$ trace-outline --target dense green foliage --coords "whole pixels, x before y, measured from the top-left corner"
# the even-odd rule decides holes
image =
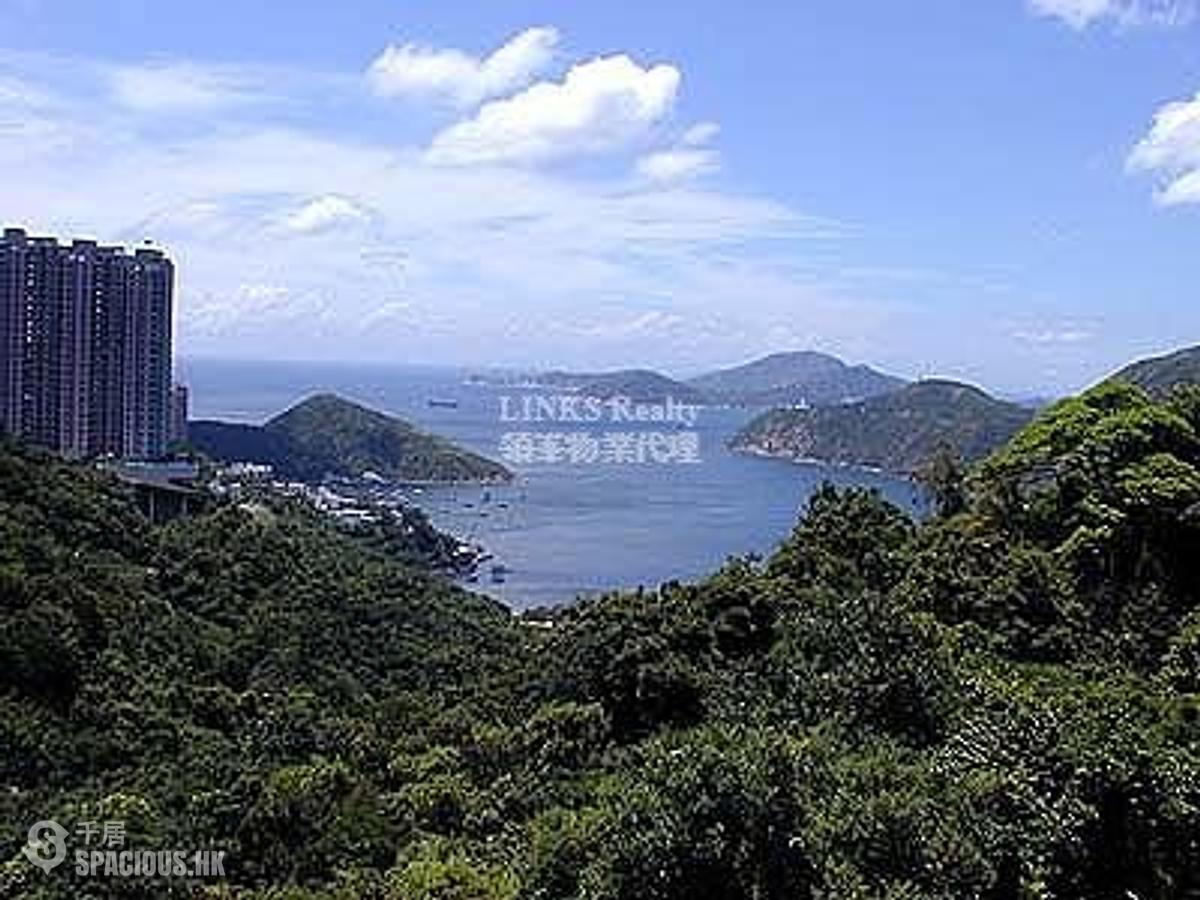
[[[979,467],[940,471],[945,513],[919,526],[871,492],[819,490],[791,537],[767,560],[733,560],[703,583],[615,595],[562,610],[551,629],[521,622],[313,522],[228,510],[151,532],[110,484],[57,465],[6,456],[0,469],[3,507],[0,765],[4,822],[117,810],[154,846],[213,844],[230,849],[229,882],[207,888],[213,897],[474,900],[530,898],[925,900],[1061,898],[1164,900],[1200,896],[1200,391],[1156,403],[1135,388],[1110,385],[1054,407]],[[19,856],[20,836],[0,836],[0,877],[31,896],[72,896],[69,873],[43,877]]]
[[[1191,347],[1162,356],[1141,360],[1131,364],[1112,376],[1110,380],[1124,382],[1141,387],[1154,397],[1161,399],[1167,397],[1176,387],[1200,384],[1200,347]]]
[[[454,589],[441,579],[393,562],[397,536],[348,537],[301,510],[227,507],[200,518],[151,530],[120,486],[85,469],[7,452],[0,454],[0,816],[2,859],[18,861],[0,874],[0,897],[53,884],[16,853],[25,828],[44,817],[66,822],[124,817],[154,847],[222,846],[238,858],[236,879],[245,882],[323,879],[346,863],[391,862],[395,834],[381,828],[373,791],[359,777],[382,778],[395,751],[414,731],[436,733],[443,709],[472,709],[479,681],[499,671],[520,633],[502,607]],[[65,868],[55,896],[71,896]],[[307,858],[291,842],[305,843]]]
[[[692,379],[688,383],[719,403],[755,406],[836,405],[857,401],[898,390],[906,384],[903,380],[880,372],[864,365],[849,365],[834,356],[812,351],[775,353],[742,365],[705,374]]]
[[[424,481],[468,481],[505,480],[512,476],[503,466],[419,429],[404,421],[369,409],[334,395],[314,395],[260,426],[207,421],[189,422],[189,440],[194,449],[215,460],[249,462],[272,465],[280,476],[311,482],[327,476],[355,477],[369,471],[391,480]]]
[[[734,449],[785,457],[876,467],[895,472],[910,473],[920,470],[945,447],[969,460],[979,459],[1008,440],[1032,418],[1032,412],[1020,406],[995,399],[977,388],[951,381],[927,380],[856,403],[807,409],[775,409],[752,420],[730,443]]]

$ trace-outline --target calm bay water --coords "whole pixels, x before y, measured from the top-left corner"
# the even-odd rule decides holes
[[[905,510],[921,510],[920,491],[908,481],[865,471],[742,456],[728,452],[724,442],[754,414],[746,410],[702,409],[696,428],[701,440],[700,464],[540,464],[511,466],[519,476],[514,486],[438,488],[412,496],[441,528],[484,545],[507,570],[504,583],[494,583],[486,568],[473,588],[494,595],[517,609],[568,602],[577,596],[622,587],[653,586],[669,579],[689,580],[713,572],[728,556],[769,552],[790,530],[810,494],[823,482],[874,487]],[[569,430],[580,426],[545,424],[533,427],[501,421],[500,396],[521,394],[515,389],[467,384],[466,377],[480,370],[328,364],[271,363],[194,359],[182,361],[180,374],[192,391],[192,417],[260,423],[314,392],[332,392],[398,416],[498,460],[501,435],[516,430]],[[430,407],[432,398],[458,401],[455,409]],[[606,422],[588,426],[599,431],[632,429]]]

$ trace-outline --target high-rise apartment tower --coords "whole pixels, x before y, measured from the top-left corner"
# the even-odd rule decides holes
[[[6,229],[0,239],[0,430],[70,456],[108,456],[149,460],[163,456],[168,442],[171,404],[173,263],[160,251],[146,247],[132,252],[79,239],[65,246],[53,238],[31,237],[20,229]]]

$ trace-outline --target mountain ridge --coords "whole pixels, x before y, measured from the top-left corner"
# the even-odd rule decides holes
[[[715,401],[733,405],[791,406],[804,404],[818,406],[852,402],[901,388],[906,384],[904,380],[881,372],[864,364],[848,364],[834,355],[808,350],[776,352],[740,365],[716,370],[688,379],[685,383],[703,392]]]
[[[1190,346],[1169,353],[1137,360],[1125,366],[1107,378],[1106,381],[1123,381],[1137,385],[1158,399],[1164,397],[1176,387],[1189,384],[1200,384],[1200,346]]]

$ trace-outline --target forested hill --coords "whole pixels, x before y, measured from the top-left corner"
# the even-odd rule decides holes
[[[829,462],[868,466],[904,473],[916,471],[943,447],[949,447],[966,459],[977,459],[1004,443],[1033,417],[1033,412],[1015,404],[1001,401],[972,386],[944,380],[927,380],[857,403],[807,409],[779,409],[758,416],[731,440],[732,449],[792,459],[814,459]]]
[[[865,365],[849,365],[831,355],[810,351],[776,353],[743,365],[717,371],[693,378],[687,383],[693,388],[702,392],[714,402],[753,406],[833,405],[857,401],[899,389],[905,384],[903,380],[877,371]]]
[[[1200,347],[1191,347],[1166,355],[1138,361],[1129,365],[1113,375],[1110,380],[1122,381],[1140,386],[1155,396],[1163,397],[1179,385],[1200,385]]]
[[[299,506],[242,510],[232,506],[163,528],[150,528],[119,484],[86,468],[0,447],[0,786],[0,897],[161,896],[117,878],[84,887],[73,883],[68,864],[52,879],[28,864],[19,852],[25,829],[36,821],[126,820],[146,848],[220,847],[229,850],[232,881],[241,885],[326,880],[351,857],[359,865],[389,865],[400,839],[373,784],[401,761],[413,733],[454,733],[472,719],[471,704],[485,696],[478,686],[510,664],[523,636],[506,610],[343,534]]]
[[[537,383],[544,386],[565,388],[585,396],[607,399],[615,397],[626,397],[636,402],[647,403],[662,403],[668,400],[691,404],[705,404],[709,399],[701,392],[691,386],[654,371],[643,369],[630,369],[596,373],[580,373],[560,371],[547,372],[536,376]]]
[[[395,481],[503,481],[512,477],[505,467],[442,438],[422,432],[409,423],[329,394],[312,396],[261,426],[208,421],[189,422],[189,438],[193,448],[215,460],[271,464],[280,475],[305,481],[318,480],[326,475],[357,476],[369,471]]]
[[[767,560],[734,560],[702,583],[611,595],[560,612],[550,628],[531,626],[284,509],[265,514],[230,508],[158,531],[143,525],[116,487],[81,468],[0,453],[0,821],[0,897],[164,896],[121,878],[76,884],[70,865],[44,875],[20,854],[31,822],[124,819],[136,847],[224,847],[228,879],[207,896],[261,900],[527,900],[841,900],[1191,898],[1200,892],[1200,389],[1156,403],[1131,385],[1107,385],[1054,406],[967,475],[947,468],[934,483],[939,513],[919,526],[871,492],[820,490],[791,536]]]

